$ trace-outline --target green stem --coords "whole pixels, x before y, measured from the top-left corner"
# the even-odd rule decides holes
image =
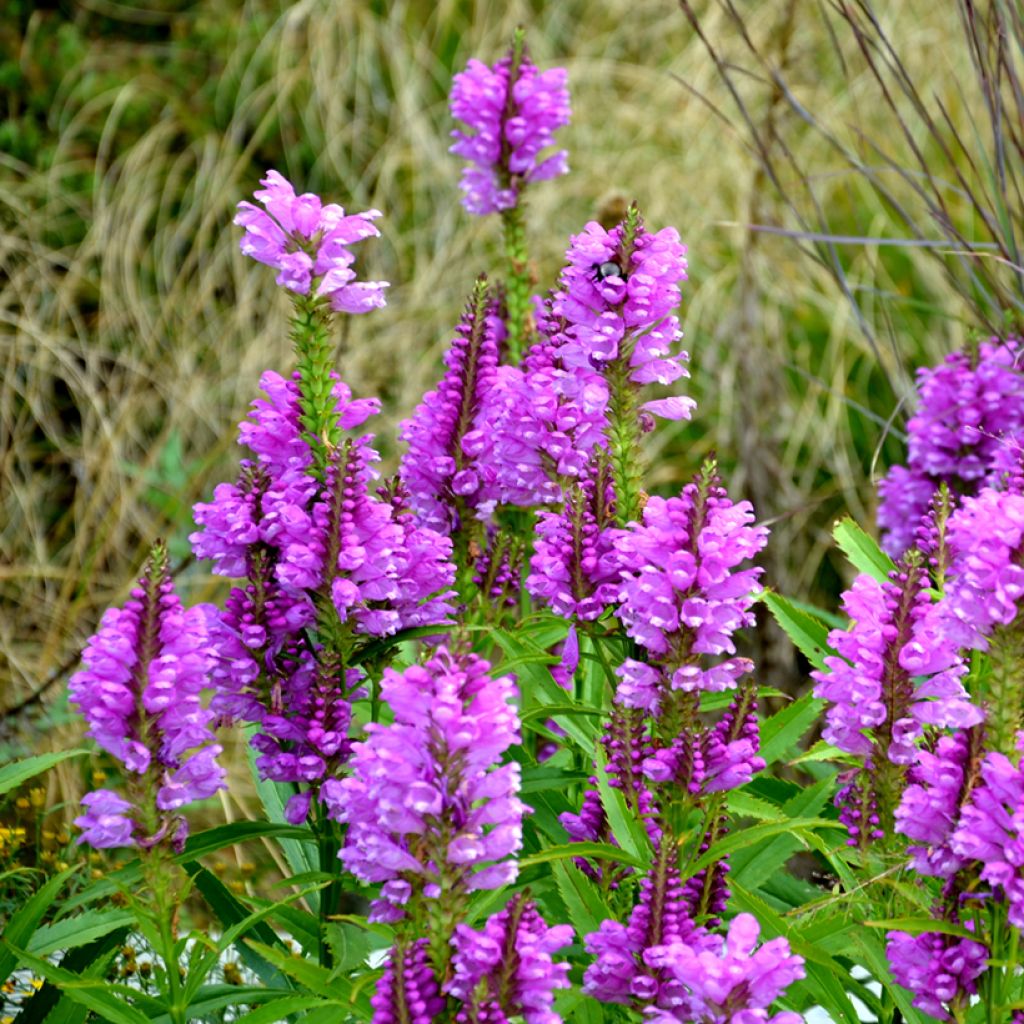
[[[304,436],[312,448],[318,470],[324,471],[330,451],[338,445],[341,436],[332,391],[335,382],[331,375],[334,369],[334,347],[331,337],[332,316],[328,304],[312,296],[293,296],[295,313],[291,321],[291,336],[297,356],[297,368],[300,375],[300,423],[305,431]]]
[[[331,880],[325,889],[321,892],[319,904],[319,961],[321,966],[328,968],[333,967],[333,955],[327,939],[327,926],[331,916],[338,912],[343,891],[342,881],[338,869],[338,854],[340,850],[340,839],[334,822],[325,816],[316,821],[320,872],[331,876]]]
[[[182,987],[178,961],[175,948],[176,944],[171,926],[170,918],[165,907],[157,907],[159,919],[158,923],[162,946],[161,952],[164,962],[168,988],[168,1014],[173,1024],[186,1024],[186,1008],[183,1004],[182,995]]]
[[[507,309],[508,343],[511,363],[517,364],[528,346],[531,332],[529,312],[531,281],[526,236],[523,202],[522,197],[515,207],[501,211],[504,234],[504,250],[506,262],[506,305]]]

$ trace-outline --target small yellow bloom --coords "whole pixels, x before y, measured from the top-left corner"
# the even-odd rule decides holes
[[[31,807],[28,798],[22,797],[16,800],[15,804],[18,809],[23,810],[27,810]]]
[[[46,802],[46,790],[41,787],[36,787],[31,789],[29,794],[31,805],[36,809],[40,809],[44,807]]]

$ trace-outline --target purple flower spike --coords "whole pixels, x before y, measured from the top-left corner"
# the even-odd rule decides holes
[[[612,920],[603,920],[598,931],[585,936],[585,947],[596,959],[585,971],[583,991],[602,1002],[641,1006],[660,999],[667,979],[661,972],[651,969],[645,958],[645,951],[668,944],[690,942],[702,947],[716,941],[692,921],[684,891],[675,862],[676,855],[674,843],[666,841],[659,844],[651,872],[641,880],[639,901],[633,909],[627,926]]]
[[[698,655],[735,654],[732,636],[737,629],[754,624],[750,609],[758,592],[759,567],[735,571],[741,563],[757,554],[765,546],[768,529],[753,525],[753,510],[748,502],[732,503],[710,468],[697,482],[687,485],[680,498],[651,498],[644,509],[643,521],[616,532],[615,545],[623,566],[619,615],[628,633],[649,651],[670,676],[673,690],[719,690],[736,687],[737,679],[753,667],[747,660],[733,658],[705,670],[696,665]]]
[[[1004,892],[1009,906],[1008,920],[1018,928],[1024,930],[1024,772],[1001,753],[993,752],[985,756],[981,765],[981,778],[971,793],[950,840],[951,851],[959,857],[981,861],[980,878]],[[1022,747],[1021,735],[1018,739],[1018,751]]]
[[[450,900],[470,891],[497,888],[516,879],[517,865],[510,857],[521,847],[523,805],[516,795],[519,788],[519,764],[495,765],[506,749],[519,740],[519,720],[511,701],[516,690],[511,677],[490,678],[488,663],[472,655],[458,660],[441,647],[424,666],[414,666],[401,673],[386,669],[380,692],[395,714],[393,725],[370,724],[367,741],[355,744],[348,779],[326,781],[320,791],[333,817],[349,825],[341,860],[356,876],[367,882],[403,881],[428,897],[441,895]],[[387,891],[374,913],[392,913]]]
[[[948,1009],[953,1002],[964,1004],[977,992],[977,979],[986,969],[987,948],[980,943],[943,933],[931,932],[914,935],[893,931],[888,933],[887,955],[894,979],[914,994],[912,1005],[940,1020],[953,1020]]]
[[[801,1024],[801,1015],[786,1011],[769,1016],[769,1007],[793,982],[805,976],[802,958],[790,952],[788,942],[783,938],[773,939],[756,948],[760,926],[751,914],[740,914],[731,923],[724,943],[702,941],[698,944],[683,941],[651,948],[643,958],[650,967],[663,971],[669,980],[663,988],[658,1009],[650,1011],[650,1020],[656,1024],[756,1024]]]
[[[444,1010],[445,1000],[439,991],[439,986],[429,963],[427,941],[421,938],[404,950],[397,946],[391,950],[387,966],[370,1001],[374,1011],[371,1024],[432,1024]]]
[[[79,841],[101,846],[152,845],[171,834],[175,843],[183,843],[187,830],[183,819],[173,812],[192,801],[207,798],[223,786],[224,773],[215,760],[221,751],[210,728],[214,713],[202,706],[200,692],[210,685],[211,660],[208,654],[207,610],[202,607],[183,609],[169,574],[166,549],[157,544],[130,600],[123,609],[110,609],[104,614],[99,632],[91,638],[83,653],[84,668],[71,677],[68,694],[89,725],[89,736],[124,765],[127,772],[144,777],[137,791],[143,794],[139,804],[132,804],[107,789],[88,795],[83,801],[87,812],[75,822],[86,831]]]
[[[562,1018],[552,1010],[555,989],[568,988],[568,963],[554,963],[551,955],[573,941],[573,929],[568,925],[548,926],[533,903],[517,894],[506,908],[490,917],[480,932],[464,924],[458,925],[452,938],[454,974],[445,991],[461,1000],[463,1005],[456,1014],[456,1024],[477,1024],[481,1021],[504,1020],[520,1017],[528,1024],[561,1024]]]
[[[922,750],[910,774],[912,784],[908,786],[895,813],[895,830],[919,844],[908,848],[913,868],[921,874],[950,879],[964,866],[964,860],[951,850],[950,841],[960,815],[961,807],[969,795],[973,775],[972,764],[978,757],[980,742],[980,729],[971,729],[940,737],[933,752]]]
[[[948,583],[943,598],[935,613],[935,628],[944,630],[958,646],[986,651],[989,638],[996,628],[1008,626],[1018,615],[1018,600],[1024,595],[1024,570],[1019,561],[1024,546],[1024,495],[1011,491],[997,491],[988,487],[975,497],[965,498],[946,523],[946,539],[951,558]]]
[[[470,162],[460,182],[464,206],[471,214],[484,215],[515,207],[525,184],[552,178],[568,172],[567,153],[562,149],[542,159],[540,154],[554,146],[554,132],[568,124],[571,116],[566,70],[558,67],[541,73],[532,63],[519,42],[492,68],[472,58],[465,70],[455,75],[450,102],[452,116],[466,125],[466,130],[453,130],[450,151]]]
[[[616,553],[613,546],[614,500],[607,459],[596,459],[569,489],[563,510],[539,512],[530,574],[526,582],[527,590],[561,615],[586,621],[598,619],[615,599],[619,589]]]
[[[278,171],[270,170],[261,182],[265,187],[254,194],[264,209],[248,202],[240,202],[234,223],[245,230],[240,247],[244,254],[279,271],[276,283],[295,293],[327,298],[335,311],[361,314],[385,305],[384,291],[389,285],[385,282],[358,282],[352,265],[356,259],[349,247],[365,238],[380,235],[372,221],[382,215],[376,209],[349,216],[336,204],[322,204],[320,198],[310,193],[296,196],[294,188]]]
[[[960,352],[949,355],[940,367],[919,369],[917,377],[919,408],[908,424],[908,466],[894,466],[879,487],[878,523],[884,534],[883,546],[895,558],[913,544],[915,531],[939,484],[946,483],[957,493],[975,494],[982,485],[997,483],[1024,434],[1024,375],[1020,367],[1020,339],[992,339],[979,345],[976,353]]]
[[[401,462],[401,478],[409,494],[411,505],[423,524],[446,535],[458,528],[465,513],[478,507],[483,480],[479,469],[464,443],[465,437],[478,427],[479,415],[496,375],[504,326],[498,312],[498,303],[489,298],[482,280],[473,295],[444,359],[447,370],[436,391],[428,392],[410,419],[402,423],[398,436],[410,445]]]
[[[818,683],[814,694],[831,702],[824,738],[846,752],[862,756],[873,753],[896,764],[911,764],[917,757],[916,745],[925,725],[964,729],[984,719],[980,709],[971,704],[960,680],[968,671],[956,645],[936,627],[927,574],[921,567],[921,557],[916,552],[900,563],[890,580],[882,583],[862,573],[843,597],[845,611],[853,621],[849,631],[833,630],[828,639],[839,655],[825,658],[828,671],[811,672]]]

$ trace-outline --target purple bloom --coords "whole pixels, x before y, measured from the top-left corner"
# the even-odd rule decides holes
[[[340,855],[346,867],[365,882],[402,880],[428,895],[438,895],[443,873],[446,899],[458,899],[459,893],[499,887],[516,879],[517,865],[509,857],[521,847],[523,804],[518,800],[519,764],[495,765],[510,744],[520,741],[518,715],[511,701],[516,691],[511,677],[490,678],[486,661],[471,655],[458,660],[441,647],[424,666],[414,666],[401,673],[386,669],[380,692],[394,713],[393,725],[369,724],[367,741],[355,744],[348,778],[324,782],[321,792],[333,817],[348,824],[346,844]],[[376,913],[389,914],[387,891]]]
[[[619,614],[628,634],[647,649],[664,668],[673,690],[719,690],[734,687],[738,678],[753,667],[744,659],[732,658],[705,670],[698,665],[698,655],[736,654],[732,636],[737,629],[754,624],[750,609],[757,595],[759,567],[735,571],[741,563],[757,554],[765,546],[768,530],[753,525],[753,510],[748,502],[732,503],[710,470],[702,477],[685,487],[680,498],[651,498],[644,509],[642,521],[616,533],[615,544],[623,566]]]
[[[980,943],[937,932],[931,932],[912,935],[897,931],[888,932],[887,956],[895,980],[914,994],[912,1005],[941,1020],[953,1020],[947,1009],[954,1003],[964,1004],[977,990],[976,980],[986,969],[987,948]]]
[[[478,429],[467,435],[464,446],[475,457],[488,453],[487,464],[481,468],[482,498],[497,503],[528,505],[560,501],[563,494],[553,479],[579,477],[596,453],[609,447],[610,411],[613,401],[629,408],[616,411],[638,429],[654,415],[675,419],[687,418],[694,402],[681,396],[638,404],[633,393],[649,383],[671,384],[686,375],[686,352],[676,351],[682,332],[672,311],[680,301],[679,283],[686,277],[685,249],[673,228],[647,233],[634,208],[627,220],[608,233],[594,223],[572,239],[559,287],[537,317],[541,340],[528,351],[521,368],[501,367],[481,409]],[[614,265],[623,275],[600,277],[595,268]]]
[[[962,858],[977,860],[981,863],[980,878],[1004,892],[1009,906],[1008,919],[1017,928],[1024,929],[1024,772],[1000,752],[991,752],[984,757],[981,766],[981,778],[970,793],[950,842],[953,853]],[[1021,735],[1018,739],[1018,751],[1024,746]]]
[[[372,221],[381,215],[377,210],[346,216],[342,208],[334,204],[324,205],[315,194],[296,195],[293,186],[278,171],[270,170],[261,182],[265,187],[254,194],[264,209],[247,202],[240,202],[234,223],[245,229],[240,248],[244,254],[279,271],[276,283],[295,293],[327,298],[335,311],[361,314],[384,305],[385,282],[358,282],[352,265],[356,259],[349,247],[364,238],[380,235]]]
[[[411,504],[423,524],[445,535],[458,528],[465,512],[476,508],[482,484],[481,476],[475,464],[480,455],[472,456],[467,452],[464,440],[477,426],[480,411],[496,376],[500,345],[504,332],[496,301],[490,299],[481,281],[469,304],[444,359],[447,370],[436,390],[427,393],[411,418],[402,423],[398,436],[410,445],[401,462],[401,478],[409,494]]]
[[[466,125],[466,130],[453,130],[451,152],[469,161],[460,184],[465,208],[472,214],[483,215],[515,207],[525,183],[549,179],[568,172],[566,151],[559,150],[541,160],[540,155],[554,144],[554,132],[569,123],[570,111],[566,69],[554,68],[541,73],[521,49],[514,48],[492,68],[472,58],[465,70],[455,75],[450,101],[452,116]]]
[[[390,952],[387,966],[370,1001],[374,1011],[371,1024],[431,1024],[444,1010],[445,1002],[429,962],[427,940],[419,939],[406,948],[396,946]]]
[[[599,618],[618,593],[618,573],[611,528],[614,522],[614,498],[609,477],[607,461],[602,459],[595,462],[568,490],[562,511],[543,510],[538,515],[531,572],[526,581],[527,590],[546,604],[558,615],[578,618],[585,621]]]
[[[969,793],[969,769],[977,753],[979,730],[972,729],[939,738],[934,751],[921,750],[910,774],[912,784],[908,786],[895,813],[895,830],[919,844],[908,848],[913,868],[921,874],[950,879],[964,866],[964,861],[951,850],[950,840],[959,818],[961,807]]]
[[[640,881],[640,899],[632,910],[627,926],[611,919],[603,921],[598,931],[585,936],[585,947],[596,959],[585,971],[583,991],[599,1001],[638,1006],[657,1001],[667,978],[645,961],[646,950],[678,942],[692,942],[699,945],[715,941],[693,923],[677,867],[675,845],[670,841],[660,842],[651,872]]]
[[[801,1024],[800,1014],[784,1012],[769,1016],[769,1007],[793,982],[804,977],[803,959],[791,953],[785,938],[772,939],[755,949],[760,927],[752,914],[740,914],[731,923],[723,945],[713,944],[702,938],[697,944],[685,941],[662,945],[649,950],[643,955],[647,964],[664,972],[669,979],[662,990],[658,1010],[651,1011],[650,1019],[657,1024],[754,1024],[762,1021],[768,1024]]]
[[[568,987],[568,963],[553,963],[552,954],[573,941],[573,928],[568,925],[548,926],[533,903],[517,894],[506,908],[490,917],[481,932],[459,923],[452,938],[454,975],[445,990],[464,1003],[454,1018],[459,1024],[497,1019],[504,1020],[520,1016],[528,1024],[561,1024],[561,1017],[552,1010],[554,989]]]
[[[918,370],[919,409],[908,423],[908,466],[894,466],[880,485],[879,525],[885,533],[883,546],[896,557],[914,542],[914,532],[939,484],[945,482],[957,493],[975,493],[981,484],[996,482],[1005,466],[1005,457],[1024,433],[1024,377],[1018,364],[1020,339],[991,339],[980,344],[976,353],[960,352],[949,355],[939,367]]]
[[[987,488],[975,497],[966,497],[946,522],[946,541],[950,555],[949,578],[942,600],[934,613],[936,629],[943,629],[958,646],[986,650],[989,638],[995,629],[1011,624],[1018,615],[1017,603],[1024,592],[1024,570],[1019,561],[1024,546],[1024,494]]]
[[[223,786],[223,772],[214,759],[221,751],[210,728],[213,713],[202,705],[200,694],[210,684],[207,615],[205,608],[183,609],[168,570],[166,549],[157,545],[126,607],[105,612],[99,632],[91,638],[83,653],[84,667],[72,676],[69,686],[70,701],[77,705],[97,743],[124,764],[126,771],[143,777],[143,802],[136,807],[106,789],[85,799],[87,813],[76,822],[87,831],[80,841],[96,839],[105,846],[155,843],[173,830],[175,842],[184,842],[183,818],[169,813],[194,800],[207,798]]]
[[[417,524],[399,500],[384,501],[369,493],[376,459],[370,436],[343,439],[331,450],[322,474],[316,475],[310,441],[303,433],[299,383],[268,372],[261,380],[267,397],[256,400],[239,436],[256,458],[244,462],[238,485],[219,485],[212,503],[196,505],[196,520],[203,529],[191,536],[196,554],[214,559],[218,571],[247,577],[246,587],[233,590],[222,613],[210,618],[216,712],[261,726],[252,741],[262,777],[318,789],[321,780],[337,775],[349,753],[350,695],[362,678],[356,670],[341,671],[345,653],[307,642],[306,635],[332,607],[338,622],[348,624],[353,646],[359,638],[389,635],[403,628],[444,623],[454,611],[450,601],[455,569],[448,559],[452,542]],[[329,381],[335,423],[340,430],[351,431],[380,409],[378,400],[354,400],[342,381]],[[296,822],[312,802],[308,788],[288,804],[288,819]]]
[[[929,581],[917,555],[903,561],[885,584],[861,573],[844,596],[844,609],[853,621],[850,630],[832,630],[828,640],[839,655],[825,658],[829,670],[811,673],[818,682],[814,695],[831,701],[824,738],[844,751],[861,756],[872,754],[897,764],[911,764],[917,757],[917,742],[925,725],[962,728],[977,724],[984,718],[980,709],[971,704],[960,680],[968,671],[957,647],[937,626],[928,590]]]
[[[661,747],[643,762],[643,774],[655,784],[679,786],[692,795],[707,794],[737,788],[749,782],[754,774],[765,767],[765,761],[758,755],[759,741],[755,691],[746,686],[732,702],[723,716],[712,726],[701,728],[694,722],[674,736],[668,746]]]
[[[86,812],[74,820],[74,824],[84,831],[78,843],[86,843],[98,849],[125,847],[133,844],[137,827],[132,815],[134,808],[130,802],[111,790],[101,789],[86,794],[81,802]]]

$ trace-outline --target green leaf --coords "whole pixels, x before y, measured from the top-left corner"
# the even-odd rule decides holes
[[[850,518],[845,518],[837,522],[833,530],[833,536],[850,561],[859,572],[867,574],[880,582],[885,582],[895,569],[895,563],[863,529]]]
[[[765,590],[761,595],[761,599],[771,612],[776,621],[797,648],[816,669],[822,670],[826,668],[824,659],[831,651],[828,642],[828,628],[823,623],[781,596],[769,590]]]
[[[557,887],[568,912],[569,921],[574,927],[578,935],[582,936],[598,930],[602,921],[615,917],[597,887],[573,862],[557,861],[553,865],[553,872]]]
[[[621,847],[629,853],[641,865],[649,865],[653,857],[650,839],[643,825],[628,808],[623,794],[609,785],[603,744],[597,744],[594,749],[594,766],[600,799],[615,838]]]
[[[967,939],[977,942],[978,936],[962,926],[947,921],[924,917],[904,917],[878,921],[864,921],[863,926],[871,928],[900,931],[914,935],[926,933],[940,933]]]
[[[46,980],[42,988],[29,1000],[22,1005],[17,1020],[21,1024],[84,1024],[89,1013],[88,1008],[66,997],[52,981]],[[129,934],[129,929],[125,927],[108,933],[87,945],[71,948],[61,961],[61,968],[81,977],[104,978],[119,949]]]
[[[790,760],[788,764],[792,766],[805,763],[830,762],[845,764],[859,764],[858,759],[823,740],[819,740],[806,752]]]
[[[280,1024],[283,1018],[303,1011],[327,1007],[333,1013],[335,1023],[342,1019],[339,1011],[340,1003],[329,1003],[317,996],[292,994],[275,1000],[248,1013],[242,1018],[245,1024]],[[309,1018],[303,1017],[303,1022]]]
[[[69,759],[86,755],[91,752],[86,749],[74,749],[72,750],[36,755],[12,763],[0,768],[0,798],[36,776]]]
[[[688,874],[693,875],[721,859],[733,851],[745,848],[749,845],[777,835],[791,835],[804,838],[815,829],[846,829],[836,821],[822,818],[797,818],[753,826],[733,832],[716,841],[709,850],[688,868]]]
[[[11,916],[0,938],[4,941],[6,948],[0,951],[0,978],[6,979],[16,967],[18,961],[11,949],[27,947],[30,943],[42,920],[51,909],[60,891],[77,868],[72,866],[49,879],[20,907]]]
[[[242,961],[269,987],[286,987],[287,981],[273,965],[251,949],[248,943],[239,941],[246,933],[250,933],[262,942],[285,948],[277,934],[262,918],[270,912],[264,909],[254,916],[216,876],[196,863],[187,863],[184,868],[192,877],[197,889],[230,935],[230,940],[237,950]]]
[[[630,854],[621,848],[612,844],[593,842],[578,842],[560,846],[548,847],[540,852],[520,859],[519,864],[521,869],[547,862],[571,860],[577,857],[593,857],[610,860],[636,867],[645,868],[650,865],[650,858],[645,859]]]
[[[391,942],[382,938],[373,931],[354,922],[329,922],[325,928],[325,939],[331,950],[333,958],[332,978],[343,972],[366,966],[366,960],[371,953],[390,947]]]
[[[880,935],[861,929],[853,933],[854,941],[862,951],[864,960],[874,979],[878,981],[889,994],[901,1012],[906,1024],[931,1024],[933,1018],[924,1016],[922,1012],[912,1006],[911,998],[906,990],[892,980],[884,947]]]
[[[815,697],[809,692],[760,723],[761,740],[760,753],[767,765],[771,765],[790,752],[809,730],[818,723],[825,701]]]
[[[743,789],[730,792],[727,797],[727,805],[730,815],[736,817],[746,817],[768,822],[780,822],[785,820],[785,816],[779,807],[767,801],[755,796],[747,790]]]
[[[252,942],[253,947],[258,953],[282,972],[292,978],[310,992],[326,999],[336,999],[341,993],[338,979],[332,979],[330,970],[310,960],[284,950],[258,942]]]
[[[8,955],[31,970],[37,975],[57,985],[67,997],[85,1006],[98,1015],[100,1019],[109,1024],[149,1024],[150,1017],[118,997],[114,986],[100,979],[77,976],[27,952],[16,947],[4,937],[3,942]],[[142,993],[134,993],[142,1001]]]
[[[34,934],[28,944],[29,951],[42,956],[61,950],[66,950],[85,945],[117,929],[132,926],[135,915],[123,910],[94,910],[64,918],[55,923],[40,927]]]
[[[291,837],[310,840],[312,833],[308,828],[258,821],[239,821],[209,829],[190,837],[187,841],[183,852],[174,858],[175,863],[183,864],[227,847],[254,839]],[[70,911],[99,900],[107,900],[116,893],[129,889],[138,884],[141,874],[141,863],[136,859],[102,879],[88,886],[65,903],[65,910]]]

